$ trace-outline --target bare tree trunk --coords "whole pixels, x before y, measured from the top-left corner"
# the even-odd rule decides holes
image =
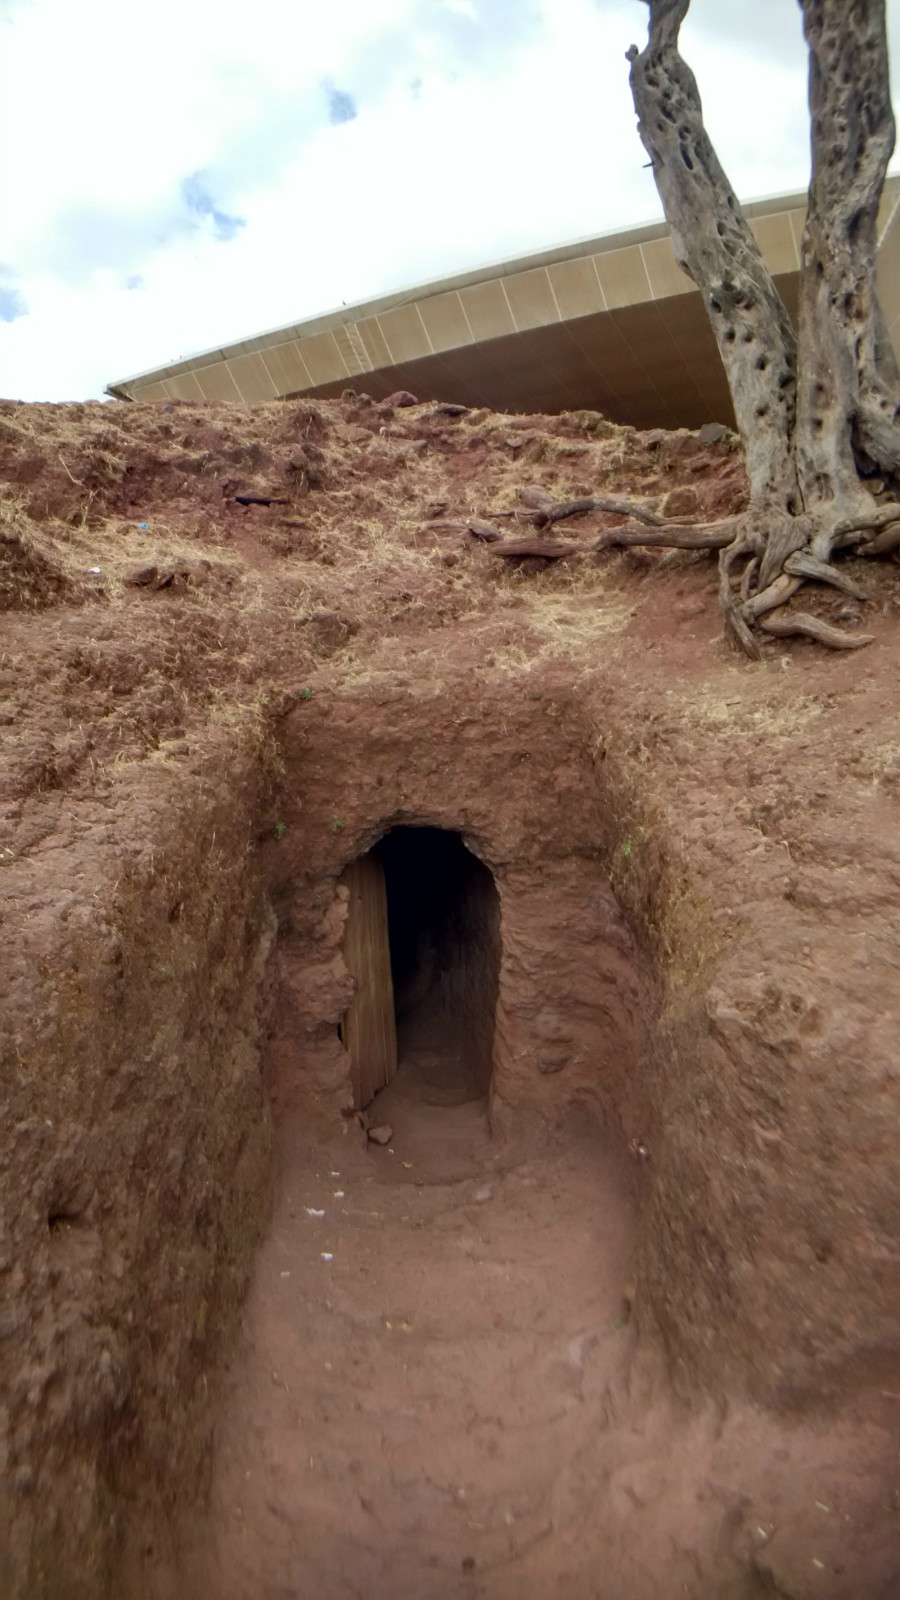
[[[895,129],[891,103],[883,0],[801,0],[810,61],[809,90],[812,144],[812,174],[802,252],[799,330],[801,353],[795,455],[806,509],[824,514],[824,524],[815,541],[817,555],[830,555],[829,525],[865,506],[866,494],[859,477],[859,464],[890,474],[900,471],[900,433],[896,426],[900,395],[895,362],[889,373],[876,286],[876,220],[884,178],[894,146]]]
[[[879,472],[900,502],[900,383],[876,293],[876,213],[895,134],[889,94],[884,0],[800,0],[810,54],[810,98],[813,169],[803,255],[798,338],[704,128],[701,101],[693,74],[678,52],[678,35],[691,0],[648,0],[650,19],[647,47],[629,50],[632,92],[642,140],[650,156],[678,262],[702,292],[729,382],[747,461],[750,506],[720,558],[720,592],[727,625],[749,655],[759,655],[753,631],[788,632],[793,619],[786,613],[770,628],[759,620],[812,578],[835,581],[827,559],[843,543],[860,543],[860,530],[886,526],[900,511],[876,505],[860,474]],[[796,630],[825,637],[799,615]],[[737,587],[731,577],[738,562],[744,565]]]

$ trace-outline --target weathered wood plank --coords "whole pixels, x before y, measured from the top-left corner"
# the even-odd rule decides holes
[[[348,865],[342,879],[350,894],[344,944],[344,960],[356,983],[356,992],[342,1023],[342,1039],[350,1055],[354,1105],[361,1111],[397,1072],[397,1046],[384,873],[381,860],[371,852]]]

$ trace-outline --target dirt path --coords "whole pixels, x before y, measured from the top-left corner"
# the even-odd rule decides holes
[[[380,1112],[395,1128],[390,1147],[363,1149],[352,1130],[326,1148],[311,1148],[296,1125],[281,1129],[282,1187],[270,1235],[261,1251],[244,1320],[244,1338],[223,1397],[210,1520],[184,1559],[189,1592],[231,1600],[342,1600],[357,1597],[423,1600],[493,1593],[490,1574],[517,1562],[551,1533],[566,1507],[559,1503],[631,1340],[620,1313],[630,1242],[629,1213],[619,1176],[588,1128],[524,1165],[506,1171],[491,1149],[483,1102],[453,1103],[453,1062],[422,1048],[381,1098]]]
[[[594,1125],[575,1112],[548,1146],[513,1165],[491,1145],[484,1102],[476,1099],[450,1029],[421,1016],[401,1049],[401,1072],[372,1108],[393,1130],[390,1145],[364,1145],[356,1123],[346,1123],[328,1144],[310,1144],[307,1121],[297,1114],[279,1129],[280,1187],[270,1233],[260,1249],[237,1350],[220,1383],[211,1494],[207,1514],[179,1530],[176,1572],[156,1570],[146,1592],[156,1600],[676,1600],[751,1600],[773,1592],[797,1600],[893,1600],[900,1571],[899,1542],[882,1500],[896,1454],[877,1399],[838,1425],[786,1425],[749,1407],[709,1405],[690,1416],[674,1410],[654,1365],[638,1359],[625,1303],[633,1237],[626,1175]]]

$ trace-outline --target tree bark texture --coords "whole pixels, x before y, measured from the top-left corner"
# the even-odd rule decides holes
[[[828,576],[830,555],[843,544],[861,545],[862,531],[884,526],[900,516],[900,378],[885,328],[876,288],[876,221],[882,185],[895,140],[890,100],[884,0],[800,0],[809,52],[812,177],[802,252],[799,326],[796,334],[738,201],[706,133],[696,79],[678,51],[679,32],[691,0],[649,0],[648,45],[628,51],[639,132],[653,166],[677,261],[702,292],[728,380],[746,456],[751,501],[720,557],[720,596],[729,629],[748,654],[758,654],[753,628],[803,583]],[[786,563],[799,554],[806,558],[788,582],[782,582]],[[765,632],[785,632],[791,625],[787,612],[773,625],[771,616]],[[877,476],[883,503],[877,505],[866,479]],[[810,632],[806,616],[797,631]]]
[[[799,380],[796,452],[801,489],[807,509],[839,506],[841,515],[853,514],[862,494],[858,466],[893,472],[900,470],[900,433],[896,427],[900,392],[896,362],[883,332],[876,286],[876,223],[879,202],[896,135],[890,97],[884,0],[801,0],[808,47],[812,172],[802,251],[799,336],[803,357]],[[819,541],[817,554],[829,554],[826,534]]]

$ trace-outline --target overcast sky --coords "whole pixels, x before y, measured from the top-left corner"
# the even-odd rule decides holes
[[[624,51],[646,37],[646,6],[635,0],[125,0],[0,0],[0,394],[29,400],[100,397],[107,383],[191,353],[425,279],[655,218],[661,210],[635,127]],[[805,52],[796,0],[693,0],[682,46],[700,81],[708,128],[742,199],[805,187],[808,180]],[[895,54],[895,102],[900,60],[900,0],[887,0]]]

